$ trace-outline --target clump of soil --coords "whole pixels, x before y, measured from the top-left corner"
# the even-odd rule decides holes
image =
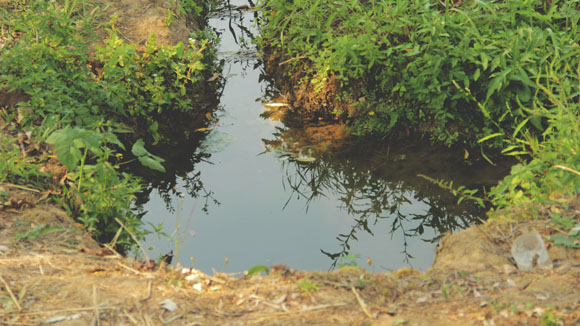
[[[104,9],[101,20],[105,22],[112,21],[118,34],[128,42],[136,45],[138,50],[144,50],[146,41],[154,34],[159,45],[173,45],[179,42],[187,44],[192,30],[189,25],[197,25],[197,22],[190,22],[181,17],[174,5],[169,1],[137,0],[122,0],[113,2],[109,0],[98,0],[94,4]],[[99,35],[102,40],[108,36],[106,30],[100,30]],[[200,26],[192,26],[197,29]]]
[[[336,112],[347,112],[351,114],[355,114],[357,110],[353,105],[356,101],[352,99],[340,99],[339,96],[342,92],[342,88],[338,79],[332,75],[328,76],[325,80],[317,83],[313,83],[308,81],[309,76],[305,73],[309,63],[304,63],[304,68],[299,71],[292,69],[289,60],[282,61],[282,58],[272,49],[265,47],[264,68],[268,75],[275,76],[275,83],[294,110],[301,118],[315,120],[322,119],[331,121],[336,119],[341,115]],[[351,92],[356,93],[357,86],[351,85]]]

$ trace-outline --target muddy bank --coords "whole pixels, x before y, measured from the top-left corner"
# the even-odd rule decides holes
[[[357,111],[352,104],[355,100],[351,99],[342,100],[337,96],[343,92],[339,82],[335,77],[331,76],[316,89],[312,83],[303,81],[310,76],[304,72],[308,69],[306,68],[296,69],[292,67],[291,63],[296,60],[286,59],[273,49],[267,46],[263,48],[264,58],[264,68],[267,74],[271,76],[275,76],[271,82],[276,85],[292,108],[299,108],[292,110],[292,113],[298,114],[301,118],[317,120],[317,119],[336,120],[339,118],[334,112],[347,112],[353,114]],[[301,65],[308,67],[307,58],[299,59]]]

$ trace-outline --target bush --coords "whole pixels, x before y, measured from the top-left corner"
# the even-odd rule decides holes
[[[543,132],[545,121],[522,110],[518,104],[530,105],[535,93],[542,102],[547,99],[537,92],[536,80],[547,81],[538,68],[557,59],[558,64],[577,65],[580,61],[578,22],[580,14],[578,1],[553,1],[548,7],[544,1],[502,1],[494,2],[470,1],[456,7],[437,1],[356,1],[342,0],[330,2],[311,0],[274,0],[261,2],[265,6],[260,45],[270,47],[293,67],[290,71],[295,73],[304,71],[303,83],[320,84],[334,77],[340,79],[345,102],[358,105],[358,110],[347,119],[357,133],[387,134],[395,127],[426,127],[437,140],[450,144],[462,140],[474,146],[478,139],[497,133],[511,135],[523,122],[525,130]],[[485,144],[497,147],[503,143],[497,140]],[[347,112],[336,112],[343,117]]]
[[[158,46],[153,37],[147,43],[145,53],[138,53],[133,45],[124,44],[112,30],[104,47],[98,48],[94,57],[88,45],[92,40],[94,21],[92,16],[76,10],[78,1],[66,2],[61,6],[57,2],[30,1],[24,11],[2,12],[4,37],[16,35],[0,53],[0,89],[14,91],[26,95],[29,100],[19,104],[19,127],[32,130],[37,139],[51,144],[59,159],[68,171],[64,180],[63,196],[52,198],[60,203],[97,237],[103,239],[110,237],[119,226],[113,218],[118,218],[126,225],[137,229],[138,238],[146,233],[132,204],[135,196],[141,189],[140,180],[132,175],[118,171],[126,146],[116,137],[119,133],[147,130],[149,135],[145,140],[156,142],[163,138],[158,131],[158,121],[167,115],[193,111],[198,89],[206,84],[204,75],[216,68],[207,65],[215,59],[216,51],[207,49],[209,40],[191,40],[190,45]],[[134,144],[132,152],[140,162],[151,168],[162,170],[161,159],[147,152],[140,138]],[[18,175],[21,167],[30,170],[27,165],[15,161],[11,166],[0,166],[2,173]],[[33,171],[19,174],[27,182],[39,173]],[[10,108],[8,114],[16,116],[16,108]]]

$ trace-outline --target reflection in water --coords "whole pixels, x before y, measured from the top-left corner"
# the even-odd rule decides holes
[[[173,199],[181,197],[185,194],[193,198],[200,198],[203,200],[202,211],[208,213],[208,206],[211,202],[219,206],[219,202],[213,197],[213,192],[205,187],[201,177],[201,171],[196,171],[195,167],[201,162],[209,163],[210,153],[199,152],[200,140],[199,138],[181,145],[178,147],[172,147],[158,148],[152,151],[154,154],[164,158],[165,173],[141,170],[141,175],[146,175],[147,186],[138,198],[137,204],[143,204],[149,202],[151,191],[156,190],[170,212],[175,212]]]
[[[279,129],[275,140],[264,140],[267,150],[273,152],[283,160],[285,175],[283,182],[285,188],[290,190],[291,194],[286,205],[294,198],[305,201],[307,207],[321,197],[338,198],[340,208],[354,218],[352,228],[336,236],[342,250],[335,251],[320,250],[332,260],[331,268],[335,267],[340,260],[350,254],[351,244],[356,241],[359,233],[364,232],[374,236],[373,230],[380,227],[389,229],[389,234],[399,233],[403,240],[402,252],[406,263],[410,264],[414,254],[407,250],[408,237],[421,237],[427,228],[434,229],[436,236],[422,240],[428,242],[437,242],[441,233],[466,227],[470,224],[480,222],[486,211],[474,202],[464,201],[457,205],[457,198],[435,185],[417,177],[417,173],[428,173],[439,178],[449,178],[457,184],[463,184],[475,189],[493,185],[493,178],[499,178],[498,169],[478,162],[461,163],[459,154],[444,148],[437,148],[427,143],[415,140],[410,144],[394,146],[386,144],[340,140],[331,143],[320,136],[311,137],[316,129],[328,129],[328,126],[312,127]],[[299,157],[285,154],[298,152],[307,148],[313,159],[306,162]],[[450,160],[455,161],[454,165],[449,164]]]
[[[323,270],[328,268],[328,256],[333,267],[352,250],[372,257],[376,266],[386,269],[402,268],[401,260],[414,260],[415,266],[428,267],[433,256],[431,243],[445,230],[463,227],[483,216],[483,211],[468,201],[456,206],[456,198],[424,180],[416,177],[419,173],[474,188],[493,184],[502,174],[475,161],[472,166],[461,163],[463,155],[441,150],[419,142],[390,143],[357,142],[349,138],[343,126],[279,122],[274,111],[263,112],[261,102],[274,102],[274,107],[283,107],[284,99],[275,99],[275,86],[263,73],[256,50],[244,46],[251,37],[253,13],[231,10],[231,16],[212,19],[211,24],[221,36],[220,59],[223,64],[223,95],[218,91],[219,103],[212,108],[212,119],[201,125],[189,125],[187,131],[205,127],[210,130],[190,133],[190,137],[176,137],[176,145],[166,145],[151,152],[166,159],[167,173],[152,175],[150,170],[142,172],[149,183],[148,189],[141,199],[149,213],[143,219],[154,224],[165,223],[166,231],[179,235],[180,225],[186,218],[185,228],[194,227],[196,236],[176,238],[172,244],[150,237],[145,245],[154,248],[153,254],[162,254],[183,247],[180,263],[190,265],[190,257],[195,257],[195,267],[209,274],[213,268],[226,272],[238,272],[258,264],[287,264],[297,269]],[[202,202],[207,214],[196,214],[196,209]],[[258,155],[265,148],[275,155]],[[458,162],[446,169],[439,165]],[[164,203],[169,209],[169,214],[163,207]],[[401,249],[405,255],[397,255]],[[282,173],[282,188],[279,178]]]

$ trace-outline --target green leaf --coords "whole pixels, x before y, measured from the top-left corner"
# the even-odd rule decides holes
[[[521,121],[515,129],[512,135],[512,138],[516,138],[516,136],[520,130],[524,125],[528,122],[529,118],[525,118],[522,122]]]
[[[553,242],[556,245],[561,245],[565,246],[569,248],[580,248],[580,239],[575,239],[566,235],[556,235],[549,237],[548,240]]]
[[[145,149],[144,145],[144,141],[142,139],[138,139],[133,145],[131,150],[132,154],[138,157],[140,157],[148,155],[150,153]]]
[[[540,116],[534,116],[530,118],[530,122],[539,130],[543,130],[544,129],[542,125],[542,117]]]
[[[487,70],[489,58],[486,53],[481,53],[480,55],[481,59],[481,63],[484,71]]]
[[[522,87],[517,89],[516,92],[520,100],[524,102],[528,102],[530,100],[531,96],[531,90],[527,85],[523,85]]]
[[[480,70],[481,69],[477,68],[473,75],[473,80],[476,81],[479,79],[480,75]]]
[[[482,138],[477,141],[479,143],[485,142],[485,141],[499,136],[503,136],[504,134],[499,132],[497,133],[491,134]]]
[[[104,134],[104,140],[108,143],[113,144],[119,146],[121,149],[125,150],[125,148],[124,144],[120,141],[116,135],[110,132],[107,132],[109,133]]]
[[[500,73],[492,79],[492,81],[488,84],[488,88],[486,98],[486,100],[490,98],[493,93],[500,88],[502,84],[506,79],[506,77],[512,70],[513,69],[509,68]]]
[[[249,277],[255,274],[262,273],[262,272],[266,274],[267,276],[269,273],[269,269],[267,266],[263,265],[256,265],[249,269],[247,273],[247,277]]]
[[[141,156],[139,157],[138,158],[139,162],[144,166],[157,171],[164,172],[166,171],[161,162],[149,156]]]
[[[504,154],[515,149],[520,149],[520,146],[516,145],[511,145],[507,147],[502,150],[501,153]]]

